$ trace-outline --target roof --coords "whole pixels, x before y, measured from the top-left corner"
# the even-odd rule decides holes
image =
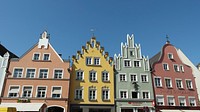
[[[1,44],[0,45],[0,55],[3,57],[6,52],[8,52],[10,56],[10,58],[17,58],[19,57],[7,49]]]
[[[153,64],[158,61],[159,61],[161,53],[162,52],[158,52],[157,54],[152,57],[149,61],[150,62],[150,66],[152,69]]]

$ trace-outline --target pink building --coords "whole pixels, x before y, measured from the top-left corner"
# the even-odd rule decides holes
[[[68,112],[68,100],[70,75],[68,71],[70,65],[69,61],[64,61],[54,49],[49,42],[49,36],[46,31],[42,35],[37,44],[36,44],[23,55],[19,58],[11,60],[7,75],[5,84],[5,88],[2,99],[2,105],[7,106],[17,107],[17,111],[21,111],[26,112],[24,111],[51,112]]]
[[[167,42],[159,53],[150,59],[150,62],[152,70],[152,77],[154,85],[155,102],[155,106],[157,111],[167,112],[174,111],[175,109],[176,112],[180,111],[189,112],[192,110],[193,112],[199,110],[198,98],[196,88],[194,76],[193,76],[191,67],[185,64],[181,61],[180,57],[177,52],[177,49],[167,41]]]

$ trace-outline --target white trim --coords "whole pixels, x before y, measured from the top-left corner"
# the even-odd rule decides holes
[[[164,77],[165,85],[166,88],[173,88],[172,81],[171,77]],[[170,82],[171,86],[169,87],[167,87],[166,83],[166,79],[170,79]]]
[[[32,61],[36,61],[40,60],[41,56],[41,53],[39,52],[33,52]],[[34,58],[35,54],[39,54],[38,60],[34,60]]]
[[[94,60],[93,64],[96,65],[101,65],[101,58],[99,57],[94,57],[93,62]],[[96,59],[100,60],[99,61],[99,64],[94,64],[96,63],[95,60]]]
[[[24,68],[22,67],[13,67],[12,77],[15,78],[23,78],[24,74],[23,76],[24,72]],[[22,72],[21,77],[14,77],[15,68],[16,69],[22,69]]]
[[[92,64],[93,60],[91,56],[86,56],[85,59],[85,64],[88,65],[93,65],[93,62]],[[92,62],[88,64],[88,60],[86,60],[90,58],[92,60],[89,62]]]
[[[126,82],[127,81],[127,77],[126,73],[119,73],[119,82]],[[125,75],[125,80],[123,81],[120,80],[120,75],[124,75],[123,74]]]
[[[186,88],[189,89],[194,89],[193,84],[193,83],[192,79],[185,79]],[[191,81],[191,88],[188,88],[187,85],[187,81]]]
[[[142,73],[140,75],[140,82],[144,83],[148,83],[149,81],[149,79],[148,74]],[[145,75],[146,76],[146,80],[148,81],[143,82],[142,79],[142,75]]]
[[[186,97],[184,96],[178,96],[178,100],[179,106],[181,106],[180,103],[180,99],[183,98],[184,100],[184,106],[187,106],[186,101]]]
[[[138,68],[142,67],[141,62],[142,64],[141,60],[137,59],[134,59],[133,62],[133,66],[134,68]],[[139,66],[135,66],[135,61],[139,62]],[[143,63],[144,63],[144,62],[143,61]]]
[[[173,68],[175,72],[180,72],[180,69],[178,64],[173,64]],[[175,70],[175,66],[177,66],[177,71]]]
[[[55,50],[51,45],[49,42],[49,45],[55,53],[57,56],[61,61],[61,62],[65,62],[63,60]]]
[[[35,86],[31,85],[22,85],[22,88],[21,97],[23,97],[24,87],[31,87],[31,93],[30,97],[27,98],[32,98],[33,96],[33,87]]]
[[[7,93],[7,97],[9,97],[10,89],[12,87],[19,87],[18,90],[17,96],[13,98],[19,97],[20,95],[19,91],[20,93],[20,85],[9,85],[9,88]],[[12,98],[12,97],[11,96],[11,98]]]
[[[89,73],[89,81],[92,82],[99,80],[97,79],[98,77],[97,71],[93,70],[90,70]],[[95,73],[95,80],[90,80],[91,76],[90,77],[90,73]]]
[[[84,98],[84,89],[82,88],[77,88],[79,89],[75,89],[74,91],[75,95],[74,93],[74,99],[77,100],[83,100]],[[81,99],[76,98],[76,92],[77,90],[81,90],[82,92],[82,98],[79,98]]]
[[[150,95],[151,97],[150,93],[151,95],[150,90],[141,90],[141,98],[144,99],[151,99],[151,98]],[[143,98],[143,92],[148,92],[148,98]]]
[[[172,95],[167,95],[167,106],[176,106],[175,99],[176,98]],[[174,105],[169,105],[169,100],[168,99],[169,97],[174,99],[173,100]]]
[[[84,71],[80,69],[76,70],[75,69],[76,76],[76,80],[80,80],[77,78],[77,72],[83,72],[82,78],[83,79],[79,81],[83,81],[84,79]],[[90,72],[89,71],[89,73],[90,73]],[[89,75],[89,77],[90,77],[90,76]]]
[[[169,67],[168,63],[162,63],[163,69],[165,71],[169,71],[170,70]],[[164,69],[164,64],[168,65],[167,66],[167,69]]]
[[[55,74],[55,70],[62,70],[62,75],[61,80],[62,78],[63,80],[64,73],[64,69],[62,68],[54,68],[53,70],[53,74],[52,78],[55,79],[59,79],[61,78],[54,78]]]
[[[175,80],[176,88],[179,89],[183,89],[184,87],[183,86],[183,82],[181,78],[175,78]],[[179,87],[181,88],[177,87],[177,81],[176,83],[177,80],[181,80],[181,87]]]
[[[48,79],[49,73],[49,68],[39,68],[38,71],[38,78],[43,79]],[[40,78],[40,71],[41,69],[46,70],[47,70],[47,78]]]
[[[131,99],[140,99],[140,92],[135,90],[130,90]],[[132,98],[132,92],[137,92],[137,97],[139,98]]]
[[[162,81],[162,77],[158,76],[154,76],[154,80],[153,78],[154,82],[154,86],[157,87],[163,87]],[[156,82],[155,78],[160,78],[160,86],[156,86]]]
[[[138,77],[137,73],[129,73],[130,81],[131,82],[138,82]],[[136,81],[131,81],[131,76],[134,75],[136,76]]]
[[[50,61],[51,60],[50,56],[51,58],[51,54],[49,53],[43,53],[43,55],[42,60],[45,61]],[[49,60],[44,60],[44,55],[47,54],[49,56],[48,59]]]
[[[157,97],[162,97],[163,99],[163,105],[161,106],[165,106],[165,100],[164,95],[156,95],[156,102],[154,103],[157,103]]]
[[[132,67],[132,63],[131,59],[123,59],[123,67],[126,68],[131,68]],[[125,66],[125,61],[129,61],[130,66]]]
[[[51,98],[54,98],[52,96],[53,92],[53,88],[56,87],[60,87],[60,97],[58,98],[62,98],[62,86],[52,86],[51,89]],[[55,100],[57,98],[56,96]]]
[[[102,81],[103,82],[109,82],[110,80],[110,76],[109,71],[104,70],[104,71],[101,72],[102,77],[101,75]],[[103,73],[107,73],[108,77],[108,80],[104,80],[103,77]]]
[[[34,78],[36,77],[36,74],[37,68],[31,68],[27,67],[26,70],[25,74],[25,78],[27,78],[27,70],[30,69],[34,69],[35,71],[33,79]],[[29,78],[30,78],[30,77],[29,76]]]
[[[128,90],[126,89],[119,89],[119,98],[122,99],[128,99],[129,98],[128,94]],[[127,98],[121,98],[121,91],[126,91],[126,94]]]
[[[168,59],[171,59],[169,60],[174,59],[173,54],[174,53],[168,53]],[[171,54],[171,58],[170,56]]]
[[[47,97],[47,94],[48,86],[42,85],[37,85],[36,90],[35,98],[42,98],[43,99]],[[37,95],[38,91],[39,86],[40,87],[45,87],[46,89],[44,98],[42,97],[37,97],[38,93]]]

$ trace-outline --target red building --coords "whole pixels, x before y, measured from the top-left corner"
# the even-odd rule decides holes
[[[192,73],[192,71],[191,67],[183,63],[180,58],[177,52],[177,50],[168,40],[165,45],[163,47],[160,52],[150,59],[150,61],[152,72],[152,76],[154,88],[155,102],[155,106],[157,111],[167,112],[174,111],[179,112],[177,111],[183,112],[181,111],[187,112],[191,111],[200,110],[198,102],[198,95],[196,90],[195,79]]]

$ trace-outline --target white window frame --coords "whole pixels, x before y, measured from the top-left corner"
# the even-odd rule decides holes
[[[167,102],[168,106],[175,106],[176,105],[175,102],[175,97],[173,96],[168,95],[167,98]],[[169,98],[173,98],[173,105],[169,105]]]
[[[183,89],[183,83],[182,79],[175,79],[177,89],[178,88],[179,89]],[[182,87],[178,87],[177,82],[177,81],[181,81],[181,82],[180,86]]]
[[[88,96],[90,101],[95,100],[97,100],[97,89],[93,88],[89,88],[89,94],[88,92],[89,95]],[[90,96],[90,91],[94,91],[95,92],[95,96],[91,95],[93,96]],[[94,98],[93,99],[93,97],[94,97]]]
[[[140,95],[139,91],[133,90],[129,91],[131,92],[130,95],[131,93],[131,98],[134,99],[140,99]],[[133,98],[132,95],[133,97],[132,93],[135,92],[137,92],[137,98]]]
[[[193,88],[193,84],[191,79],[185,79],[185,81],[187,89],[194,89]],[[191,81],[190,82],[191,87],[189,88],[187,82],[187,81]]]
[[[168,53],[168,59],[171,59],[169,60],[174,59],[173,54],[174,53]]]
[[[134,60],[133,63],[134,67],[137,68],[141,67],[141,61],[139,60]],[[138,64],[136,67],[135,62],[139,62],[139,66]]]
[[[185,96],[178,96],[179,107],[180,106],[187,106]],[[181,99],[185,100],[184,101],[184,105],[179,104],[181,103]]]
[[[184,72],[184,66],[182,65],[180,65],[180,71],[183,72]]]
[[[84,93],[82,92],[84,92],[83,88],[78,88],[80,89],[75,89],[75,94],[74,99],[77,100],[82,100],[84,97]],[[80,95],[80,90],[81,92],[81,98]],[[78,96],[76,96],[77,94],[78,91]]]
[[[53,78],[55,79],[62,79],[64,74],[64,69],[60,68],[55,68],[53,71]],[[58,78],[55,77],[55,71],[57,70],[61,70],[62,72],[61,78],[60,77]]]
[[[20,85],[9,85],[8,93],[7,97],[11,98],[15,98],[19,97]],[[16,97],[9,97],[9,94],[13,92],[10,91],[11,87],[18,87],[18,91],[17,92],[16,91],[17,95]]]
[[[132,63],[131,65],[131,60],[129,59],[124,59],[123,62],[124,67],[129,67],[131,67]],[[128,66],[127,65],[126,61],[127,62],[129,62]]]
[[[41,53],[37,52],[34,52],[33,55],[32,59],[33,61],[37,61],[40,60]],[[35,59],[35,54],[36,54],[40,55],[38,56],[38,60]]]
[[[120,99],[128,99],[128,90],[119,90],[119,97]],[[124,94],[123,97],[123,98],[121,96],[121,92],[126,92],[126,98],[124,98]]]
[[[103,71],[102,74],[102,80],[103,82],[107,82],[110,81],[110,76],[109,71]],[[107,75],[107,79],[106,76],[104,75]],[[106,73],[107,74],[105,74],[105,73]]]
[[[148,90],[143,90],[142,89],[141,94],[142,99],[150,99],[150,91]],[[147,91],[148,95],[148,98],[144,98],[143,93],[145,92],[146,93]],[[145,94],[145,96],[146,96],[146,95]]]
[[[40,78],[41,79],[47,79],[48,78],[49,72],[49,68],[39,68],[38,74],[38,78]],[[47,70],[47,77],[45,78],[44,77],[44,76],[41,78],[40,77],[40,71],[43,70]]]
[[[110,89],[107,89],[103,88],[102,91],[102,100],[110,100]],[[108,96],[104,96],[103,92],[105,91],[108,91]],[[106,99],[106,97],[107,97],[107,98]]]
[[[92,65],[93,64],[92,61],[92,57],[86,57],[86,65]],[[90,59],[90,61],[87,60]]]
[[[23,88],[22,90],[21,97],[27,98],[31,98],[33,94],[33,85],[23,85],[22,89]],[[24,91],[25,87],[31,87],[31,90],[30,97],[24,97],[23,94],[24,96]]]
[[[138,82],[138,77],[136,73],[130,73],[129,75],[130,77],[130,81],[133,82]],[[132,80],[132,75],[134,77],[134,75],[136,80]],[[135,78],[133,78],[133,79],[134,79]]]
[[[168,77],[163,78],[165,79],[165,87],[168,88],[173,88],[172,81],[172,79]],[[166,78],[167,79],[171,80],[170,81],[170,87],[167,86]]]
[[[169,67],[168,63],[163,63],[163,70],[165,71],[169,71]],[[165,64],[167,68],[165,70]]]
[[[156,104],[160,106],[164,106],[165,104],[164,100],[164,96],[162,95],[156,95]],[[163,104],[162,105],[158,104],[158,98],[162,99],[163,103],[162,101]]]
[[[61,98],[62,96],[62,86],[52,86],[51,89],[51,98],[56,98],[54,99],[58,98]],[[57,88],[56,87],[60,88],[60,97],[53,97],[53,94],[57,94],[58,93],[53,93],[53,88]]]
[[[91,82],[97,81],[97,71],[91,70],[91,71],[89,71],[89,80]],[[92,75],[91,74],[92,73]],[[91,77],[91,76],[93,76]]]
[[[127,77],[126,73],[120,73],[119,76],[119,82],[123,82],[127,81]],[[121,80],[120,76],[123,75],[125,76],[125,80]]]
[[[20,67],[14,67],[13,70],[13,78],[19,78],[23,78],[23,76],[24,68]],[[18,77],[14,77],[15,71],[17,69],[21,69],[22,70],[21,75],[21,77],[19,77],[19,73],[17,76]]]
[[[190,106],[196,106],[196,100],[194,96],[188,96],[189,107]],[[189,99],[194,99],[194,105],[191,105],[191,100]]]
[[[36,91],[36,95],[35,93],[36,96],[34,97],[39,98],[46,98],[47,97],[47,93],[48,87],[47,86],[39,85],[38,84]],[[37,97],[38,95],[38,88],[39,88],[42,87],[46,88],[45,92],[45,96],[43,97]]]
[[[158,76],[154,77],[155,88],[156,87],[162,87],[162,78],[161,77],[157,77]],[[161,80],[160,81],[160,83],[159,81],[160,85],[157,85],[157,83],[156,78]]]
[[[35,78],[36,76],[36,68],[26,68],[26,76],[24,77],[29,78]],[[34,69],[35,70],[34,75],[34,77],[27,77],[28,73],[28,70],[33,70]],[[32,76],[32,73],[31,74]]]
[[[100,57],[94,57],[94,65],[100,65]]]
[[[180,70],[178,64],[173,64],[174,70],[175,72],[179,72]],[[177,67],[177,68],[176,69],[176,67]]]
[[[140,82],[145,83],[149,82],[148,79],[148,77],[149,79],[148,74],[140,74]],[[143,80],[142,76],[146,76],[146,81],[141,81]]]
[[[43,53],[43,59],[42,57],[43,61],[50,61],[50,53]],[[45,55],[48,55],[48,60],[45,59]]]
[[[78,80],[83,81],[84,79],[84,71],[80,69],[78,70],[76,70],[76,80]],[[82,74],[77,74],[81,72],[82,72]],[[80,76],[81,75],[83,76]],[[81,77],[83,78],[80,78]]]

